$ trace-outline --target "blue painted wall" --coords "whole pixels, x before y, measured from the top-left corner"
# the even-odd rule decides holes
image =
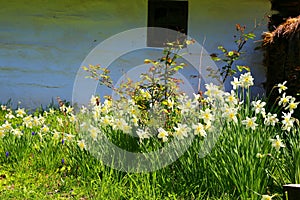
[[[58,96],[71,102],[74,79],[81,63],[91,50],[102,41],[120,32],[135,28],[147,26],[147,0],[61,0],[53,0],[49,1],[39,0],[9,0],[0,0],[0,103],[5,103],[11,98],[15,104],[20,100],[23,106],[30,107],[36,107],[40,105],[46,105]],[[229,0],[225,1],[217,0],[189,0],[189,26],[188,34],[200,43],[206,38],[205,47],[209,53],[216,52],[217,46],[221,44],[225,46],[232,46],[233,42],[232,36],[235,31],[235,23],[246,24],[249,29],[253,28],[255,22],[260,22],[270,10],[270,4],[268,0]],[[262,64],[262,52],[252,50],[256,44],[250,42],[247,47],[247,54],[241,62],[251,66],[256,80],[256,91],[259,93],[263,92],[262,84],[265,80],[265,70]],[[256,29],[259,41],[261,33],[266,29],[266,23]]]

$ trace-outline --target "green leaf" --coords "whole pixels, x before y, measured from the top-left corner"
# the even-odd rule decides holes
[[[212,57],[212,60],[215,61],[220,61],[221,59],[217,57]]]
[[[177,71],[183,68],[183,66],[179,65],[173,68],[175,69],[173,70]]]
[[[247,66],[242,66],[238,65],[236,66],[239,71],[242,72],[244,70],[248,71],[249,72],[250,72],[250,68]]]
[[[228,51],[222,46],[218,46],[218,49],[225,53],[226,52]]]
[[[221,59],[216,55],[218,54],[212,53],[214,54],[210,54],[212,60],[215,61],[220,61]]]
[[[88,68],[86,66],[82,66],[82,69],[86,71],[88,71]]]
[[[248,34],[244,34],[244,37],[251,39],[253,39],[257,36],[253,33],[246,33]]]

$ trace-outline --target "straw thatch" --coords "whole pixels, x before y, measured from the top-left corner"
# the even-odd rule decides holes
[[[266,32],[263,36],[263,41],[265,52],[264,59],[264,63],[267,69],[267,80],[266,87],[267,93],[271,91],[274,85],[284,81],[288,81],[289,95],[297,96],[298,100],[300,100],[298,95],[296,94],[300,93],[300,24],[300,16],[292,18],[289,18],[284,22],[276,27],[274,31]]]
[[[300,21],[300,14],[298,17],[292,18],[288,18],[285,23],[282,24],[277,27],[274,31],[270,32],[265,32],[263,36],[263,44],[266,45],[273,43],[276,38],[283,38],[292,39],[295,35],[295,34],[300,32],[300,25],[299,27]]]

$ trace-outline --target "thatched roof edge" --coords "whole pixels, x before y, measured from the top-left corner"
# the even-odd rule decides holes
[[[263,37],[263,44],[266,45],[273,43],[275,38],[289,38],[287,39],[293,38],[294,34],[300,32],[300,25],[299,27],[300,21],[300,15],[297,17],[293,18],[289,18],[283,23],[277,27],[274,31],[270,32],[264,32]]]

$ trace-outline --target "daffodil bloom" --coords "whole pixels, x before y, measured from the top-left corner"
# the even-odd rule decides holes
[[[43,125],[45,122],[45,118],[43,116],[39,115],[38,120],[40,125]]]
[[[136,132],[136,133],[138,136],[140,140],[140,142],[145,139],[146,139],[150,138],[150,134],[149,134],[147,129],[143,130],[144,129],[138,129]]]
[[[44,135],[46,135],[41,133],[43,132],[37,132],[37,134],[40,138],[42,140]]]
[[[125,127],[124,125],[122,131],[125,133],[129,134],[132,130],[132,127],[130,126],[126,123]]]
[[[87,106],[86,108],[83,104],[82,107],[80,109],[80,113],[84,114],[88,112]]]
[[[67,141],[72,141],[75,136],[71,134],[66,134],[63,136],[65,136],[64,140]]]
[[[56,111],[52,108],[51,109],[50,107],[49,112],[52,116],[55,112]]]
[[[47,111],[44,111],[43,115],[47,117],[49,114]]]
[[[59,140],[61,133],[55,130],[54,129],[52,133],[53,135],[53,139],[55,140]]]
[[[7,132],[12,130],[12,125],[7,121],[5,121],[4,125],[3,123],[1,127],[6,131],[7,131]]]
[[[41,132],[45,133],[49,132],[49,127],[45,125],[41,128]]]
[[[39,126],[41,124],[39,118],[36,116],[35,115],[32,119],[32,122],[33,126]]]
[[[174,100],[175,99],[169,98],[165,101],[163,101],[163,104],[167,106],[169,108],[173,109],[175,103]]]
[[[129,109],[130,114],[132,115],[136,115],[138,112],[138,108],[137,108],[133,106],[132,105]]]
[[[264,108],[266,104],[267,103],[260,100],[256,100],[258,101],[252,101],[251,103],[253,107],[253,111],[254,110],[256,114],[261,113],[265,113],[265,108]]]
[[[68,114],[72,113],[74,108],[70,106],[67,106],[69,107],[65,107],[67,108],[65,109],[67,114]]]
[[[7,108],[5,105],[1,105],[1,110],[5,111]]]
[[[207,135],[206,131],[205,130],[205,126],[203,124],[199,123],[197,124],[193,124],[192,127],[194,131],[195,136],[196,135],[200,135],[202,137],[206,137]]]
[[[112,117],[111,117],[107,115],[105,115],[105,116],[100,118],[100,124],[103,126],[111,126],[113,123],[113,121]]]
[[[247,130],[248,128],[252,128],[250,129],[255,130],[256,126],[257,126],[259,125],[255,123],[256,119],[256,117],[251,117],[253,118],[246,117],[246,119],[242,121],[242,124],[246,125]]]
[[[261,159],[266,155],[259,153],[257,153],[256,156],[257,158]]]
[[[279,119],[277,119],[277,114],[268,113],[265,117],[264,122],[265,125],[267,126],[272,125],[270,126],[275,126],[276,123],[278,123]]]
[[[208,124],[209,123],[214,120],[214,115],[213,117],[211,109],[207,108],[203,111],[202,109],[200,112],[200,118],[204,120],[204,123]]]
[[[204,95],[205,95],[211,98],[218,99],[222,99],[223,93],[225,93],[221,90],[220,90],[219,86],[215,85],[212,83],[208,84],[205,84],[206,91],[205,91]]]
[[[198,102],[197,101],[193,101],[190,99],[183,99],[179,102],[181,103],[177,106],[180,110],[182,115],[183,114],[189,113],[193,110],[198,106]]]
[[[101,110],[101,113],[105,113],[105,114],[109,113],[110,109],[110,106],[108,104],[104,104],[101,108],[100,112]]]
[[[283,105],[281,106],[286,106],[291,99],[293,99],[293,97],[291,96],[286,96],[286,92],[285,94],[284,92],[279,102],[278,103],[279,106]]]
[[[106,99],[103,104],[105,108],[106,106],[108,110],[113,104],[112,100]]]
[[[0,138],[3,138],[5,135],[5,131],[3,127],[1,125],[0,128]]]
[[[215,88],[214,89],[214,84],[212,83],[208,84],[205,84],[206,92],[205,90],[204,95],[209,96],[207,97],[211,97],[213,93],[213,91]]]
[[[12,119],[16,117],[11,113],[13,112],[10,112],[6,114],[5,117],[7,119]]]
[[[56,118],[59,125],[59,126],[63,127],[64,126],[63,121],[63,119],[59,117]]]
[[[168,141],[168,137],[169,135],[167,131],[162,128],[158,128],[158,136],[157,136],[160,140],[161,138],[163,142],[167,142]]]
[[[121,118],[112,119],[114,118],[111,119],[111,123],[114,130],[120,130],[124,133],[130,133],[131,129],[131,125],[130,127],[129,125],[126,121],[125,119],[120,116],[116,116]]]
[[[141,89],[140,92],[142,97],[147,98],[145,99],[150,99],[151,97],[150,93],[146,90],[146,91],[143,89]]]
[[[279,135],[276,135],[276,139],[270,139],[270,140],[272,143],[272,147],[273,147],[278,151],[279,151],[281,147],[285,147],[285,145],[284,145],[279,137]]]
[[[205,124],[204,127],[206,131],[214,131],[212,130],[216,127],[212,126],[212,124],[213,123],[209,122]]]
[[[227,118],[229,122],[233,121],[233,122],[237,123],[238,121],[236,114],[237,116],[237,108],[233,108],[228,106],[226,106],[223,108],[223,112],[222,117],[223,117]]]
[[[241,85],[239,80],[237,79],[239,78],[233,77],[233,81],[231,81],[231,85],[233,86],[233,90],[235,90]]]
[[[92,125],[89,129],[89,131],[91,138],[95,141],[96,141],[98,136],[99,130],[99,129],[93,126]]]
[[[27,115],[29,116],[25,116],[23,119],[23,125],[28,128],[32,128],[33,126],[33,119],[31,115]]]
[[[13,129],[12,131],[13,135],[14,135],[19,138],[23,135],[23,132],[18,129]]]
[[[248,72],[246,73],[241,75],[240,78],[239,82],[240,82],[241,87],[248,88],[249,88],[249,87],[254,85],[254,81],[253,83],[254,78],[252,76],[250,72]]]
[[[89,123],[84,122],[79,125],[79,126],[82,131],[87,131],[89,129],[90,125]]]
[[[190,132],[190,128],[186,126],[188,125],[184,124],[179,124],[181,123],[177,124],[177,127],[174,127],[175,133],[174,131],[174,136],[175,136],[180,139],[183,139],[184,137],[188,137],[188,132]]]
[[[236,95],[234,91],[235,90],[231,90],[231,91],[230,93],[226,92],[225,95],[225,101],[229,103],[231,105],[236,105],[238,102],[238,98],[237,100]]]
[[[101,116],[101,111],[102,113],[101,108],[100,106],[96,106],[94,107],[93,108],[93,112],[92,110],[93,117],[95,121],[98,121]]]
[[[131,121],[132,122],[134,126],[138,126],[139,119],[134,115],[133,114]]]
[[[278,89],[280,95],[282,93],[280,92],[287,90],[288,89],[287,86],[284,85],[288,82],[286,81],[285,80],[282,84],[279,84],[277,85]]]
[[[77,120],[76,116],[75,115],[71,113],[68,117],[71,123],[75,123]]]
[[[295,102],[295,98],[292,98],[288,104],[285,108],[285,110],[290,110],[288,111],[293,112],[297,107],[300,102]]]
[[[291,111],[290,113],[283,113],[283,117],[282,115],[283,120],[281,121],[282,123],[282,128],[283,130],[287,130],[289,132],[293,126],[293,124],[295,120],[291,115],[292,115]]]
[[[22,116],[26,115],[26,113],[23,107],[22,109],[20,108],[18,108],[15,112],[17,117],[24,117]]]
[[[266,195],[262,195],[262,196],[261,200],[272,200],[272,196]]]
[[[83,152],[84,148],[85,150],[86,148],[85,140],[78,140],[77,143],[79,147]]]

